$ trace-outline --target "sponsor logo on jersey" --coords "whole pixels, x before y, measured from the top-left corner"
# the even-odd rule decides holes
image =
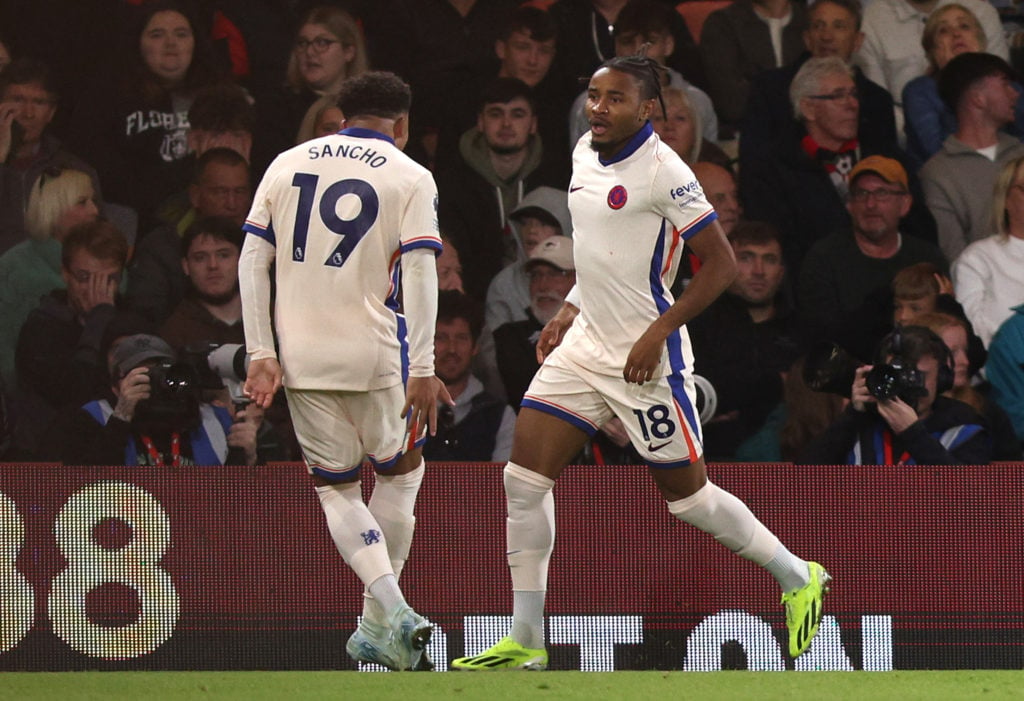
[[[625,187],[621,185],[617,185],[608,192],[607,202],[609,207],[614,210],[620,209],[626,204],[628,197]]]
[[[694,180],[687,184],[670,190],[670,195],[673,200],[689,196],[692,200],[693,195],[702,194],[702,188],[697,180]]]

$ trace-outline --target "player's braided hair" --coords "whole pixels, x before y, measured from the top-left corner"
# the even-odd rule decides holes
[[[662,76],[660,64],[655,60],[646,56],[647,49],[652,45],[646,42],[637,54],[630,56],[612,58],[604,62],[600,67],[619,71],[628,74],[636,80],[640,86],[641,100],[657,98],[663,113],[667,115],[662,93]]]

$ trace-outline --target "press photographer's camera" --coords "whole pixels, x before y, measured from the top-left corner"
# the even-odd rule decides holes
[[[874,365],[865,378],[867,389],[874,397],[880,400],[885,400],[898,397],[908,404],[913,406],[917,399],[927,395],[924,374],[915,367],[908,367],[902,358],[894,358],[890,363]]]

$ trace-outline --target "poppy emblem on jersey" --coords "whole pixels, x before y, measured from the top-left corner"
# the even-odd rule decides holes
[[[610,190],[608,194],[607,201],[609,207],[614,210],[621,209],[626,203],[628,198],[626,188],[621,185],[617,185]]]

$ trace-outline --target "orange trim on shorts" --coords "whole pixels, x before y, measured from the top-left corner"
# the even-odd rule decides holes
[[[683,432],[684,438],[688,447],[689,457],[690,461],[695,461],[700,458],[692,437],[693,432],[677,400],[673,397],[673,403],[677,413],[677,418],[681,425]]]

